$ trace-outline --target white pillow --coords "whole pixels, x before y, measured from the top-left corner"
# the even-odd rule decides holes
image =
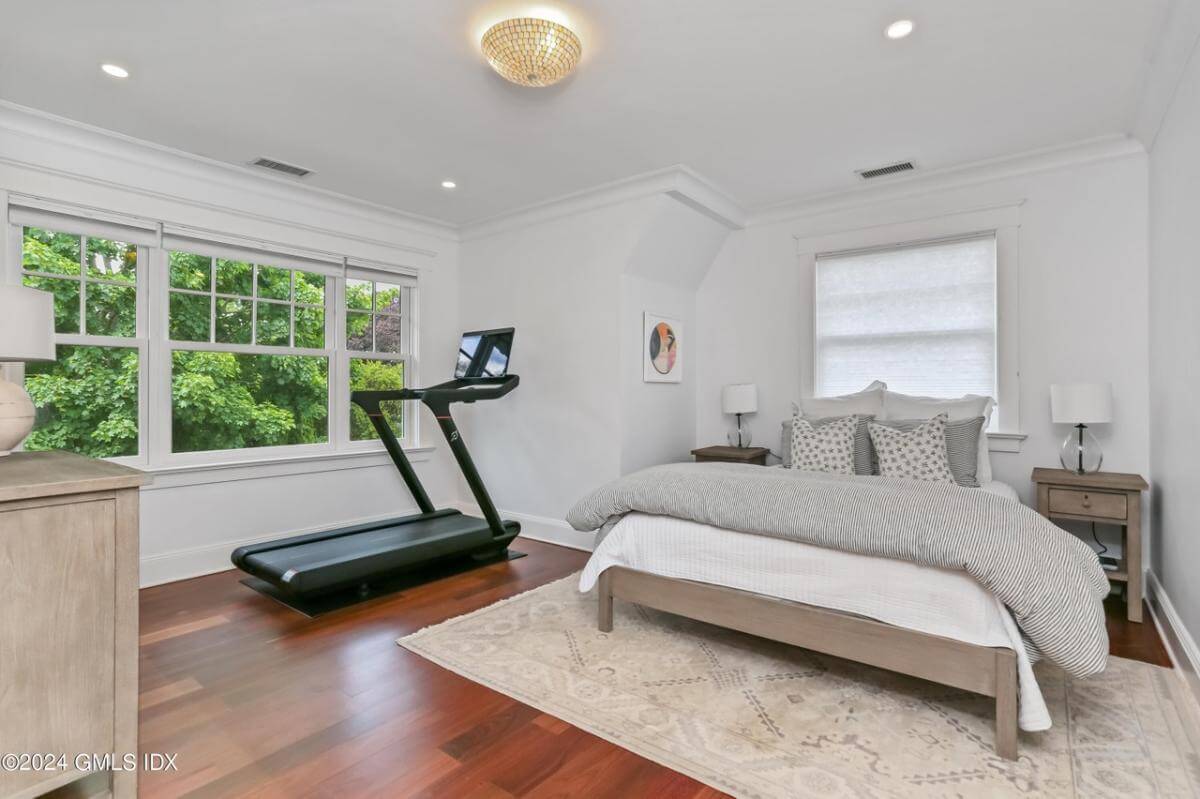
[[[799,403],[800,414],[809,419],[849,416],[853,415],[881,417],[883,409],[883,399],[887,384],[880,381],[874,381],[863,390],[857,393],[833,397],[822,397],[801,399]]]
[[[937,398],[907,395],[892,391],[885,391],[883,399],[883,413],[880,418],[884,420],[913,419],[928,419],[939,413],[946,412],[950,421],[958,421],[983,416],[984,420],[979,439],[977,479],[982,485],[993,480],[986,432],[995,403],[992,398],[979,395],[968,395],[955,399]]]

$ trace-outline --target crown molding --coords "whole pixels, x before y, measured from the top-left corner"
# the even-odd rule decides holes
[[[133,137],[6,101],[0,99],[0,136],[10,138],[10,142],[45,143],[61,146],[223,188],[229,188],[271,202],[283,202],[319,213],[346,216],[418,236],[457,242],[458,230],[454,224],[278,177]],[[11,146],[0,149],[0,162],[23,168],[87,181],[149,196],[203,205],[202,201],[147,189],[82,173],[78,170],[52,167],[41,161],[19,156],[20,148]],[[419,247],[408,247],[395,241],[373,240],[375,244],[435,257],[436,251]],[[298,225],[318,232],[346,236],[344,231],[311,225]],[[263,216],[271,221],[297,225],[290,220]],[[232,210],[223,206],[211,206],[220,210]]]
[[[460,240],[468,241],[655,195],[664,194],[719,222],[734,231],[745,226],[746,212],[726,193],[685,165],[674,165],[554,198],[465,225],[460,228]]]
[[[0,100],[0,143],[50,143],[244,193],[269,202],[285,202],[324,215],[339,215],[417,236],[452,242],[468,241],[651,196],[666,195],[734,230],[884,203],[1010,178],[1147,153],[1142,139],[1116,135],[887,179],[879,184],[859,186],[849,190],[813,195],[749,212],[726,192],[683,163],[549,199],[461,226],[311,186],[135,138]],[[0,163],[90,182],[148,196],[229,212],[229,207],[82,173],[79,169],[50,167],[45,159],[21,158],[19,147],[0,147]],[[435,249],[374,237],[356,236],[332,227],[240,211],[242,215],[431,257],[438,256]],[[1186,57],[1164,55],[1160,72],[1174,74],[1171,95],[1198,42],[1193,35]],[[1169,96],[1165,104],[1144,103],[1138,119],[1156,117],[1155,132],[1171,101]],[[1169,21],[1184,13],[1178,9],[1200,9],[1200,2],[1178,0]],[[1188,17],[1200,33],[1200,10]]]
[[[1170,109],[1189,64],[1200,48],[1200,3],[1195,0],[1172,0],[1164,15],[1150,62],[1147,66],[1141,88],[1141,100],[1136,108],[1129,127],[1134,137],[1141,141],[1148,151],[1152,149],[1160,129]]]
[[[820,214],[855,209],[1017,177],[1108,160],[1145,155],[1145,149],[1138,140],[1123,135],[1097,137],[1077,143],[932,170],[914,175],[889,179],[879,185],[865,185],[849,190],[817,195],[765,208],[751,214],[746,223],[748,227],[784,222]]]

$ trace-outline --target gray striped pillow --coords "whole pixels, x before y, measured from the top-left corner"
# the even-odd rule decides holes
[[[980,483],[977,476],[979,438],[986,417],[981,416],[971,419],[949,421],[946,425],[945,434],[948,464],[956,484],[966,487],[979,487]],[[914,420],[875,420],[876,424],[906,432],[910,432],[929,419],[916,419]],[[871,474],[880,474],[877,454],[868,437],[871,466]]]
[[[872,415],[858,415],[858,422],[855,429],[854,442],[854,475],[870,475],[879,473],[872,470],[875,454],[871,444],[868,423],[876,418]],[[791,468],[792,421],[790,418],[782,422],[781,448],[780,452],[784,467]],[[813,419],[805,418],[815,429],[846,417],[830,417]]]

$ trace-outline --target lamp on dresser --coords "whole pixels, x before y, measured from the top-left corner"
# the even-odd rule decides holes
[[[0,362],[54,361],[56,356],[54,340],[54,298],[50,293],[16,285],[1,285],[0,290]],[[34,424],[35,409],[27,393],[21,385],[0,378],[0,456],[6,456],[28,436]]]

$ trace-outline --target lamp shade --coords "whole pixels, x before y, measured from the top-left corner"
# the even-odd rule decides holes
[[[732,384],[722,387],[722,411],[727,414],[752,413],[757,412],[757,389],[756,384]]]
[[[54,297],[49,293],[21,286],[3,285],[0,289],[0,361],[26,362],[31,361],[53,361],[56,357],[54,338]]]
[[[1052,422],[1059,424],[1085,424],[1108,423],[1112,421],[1112,391],[1110,383],[1065,383],[1051,385],[1051,400]]]

